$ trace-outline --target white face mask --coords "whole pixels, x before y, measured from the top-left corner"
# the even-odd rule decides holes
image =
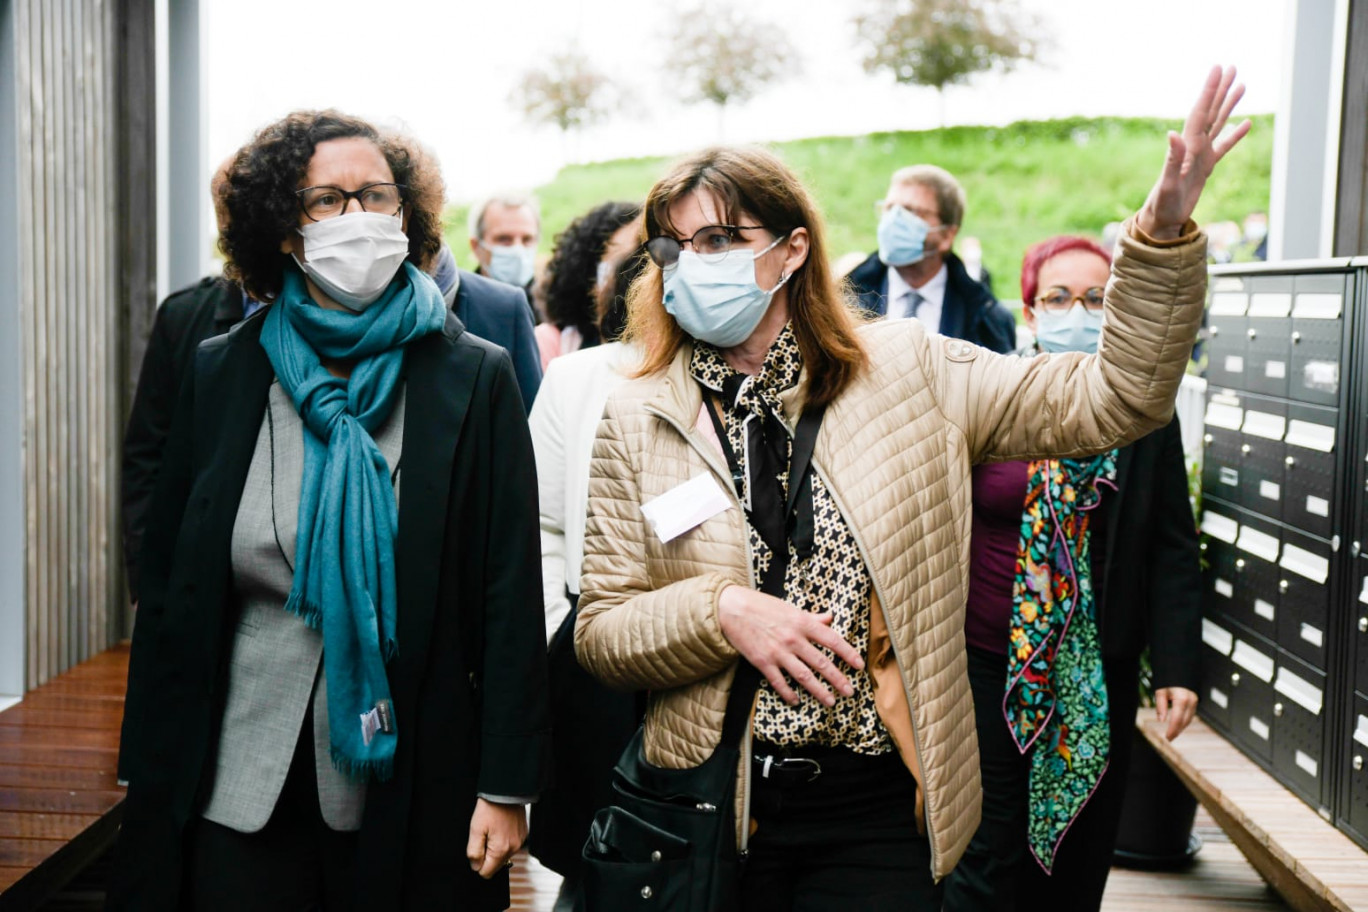
[[[479,242],[490,254],[490,262],[487,272],[490,277],[503,283],[523,287],[532,280],[535,270],[536,247],[515,244],[504,246],[492,246]]]
[[[305,260],[295,259],[302,271],[328,296],[351,311],[361,312],[381,296],[408,255],[408,239],[402,228],[402,215],[356,212],[306,224],[298,230],[304,241]]]

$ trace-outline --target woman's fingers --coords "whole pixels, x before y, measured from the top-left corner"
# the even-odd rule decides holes
[[[1247,118],[1224,136],[1219,138],[1212,147],[1217,162],[1245,136],[1249,133],[1252,123]]]
[[[825,706],[832,706],[835,702],[835,698],[831,691],[822,681],[814,670],[795,653],[788,653],[781,660],[782,666],[794,683],[814,696]],[[790,703],[797,702],[796,693]]]
[[[816,622],[810,626],[807,632],[807,638],[812,642],[829,649],[840,659],[857,671],[864,669],[864,661],[858,650],[836,631],[831,628],[831,616],[829,612],[809,617]]]
[[[780,663],[765,663],[757,667],[778,696],[787,703],[794,704],[798,702],[798,695],[790,685],[785,675],[781,657]]]
[[[798,658],[811,668],[830,685],[832,689],[843,696],[853,696],[854,689],[849,680],[829,657],[810,643],[805,643],[798,652]]]
[[[1183,131],[1185,136],[1204,133],[1212,121],[1215,109],[1218,108],[1217,93],[1223,74],[1222,69],[1218,66],[1212,68],[1207,77],[1202,89],[1185,122]]]

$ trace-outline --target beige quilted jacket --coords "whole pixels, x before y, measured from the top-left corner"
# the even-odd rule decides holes
[[[1098,355],[1000,356],[963,342],[928,334],[917,321],[877,322],[860,330],[872,365],[826,412],[812,459],[856,536],[883,610],[905,692],[915,757],[936,879],[952,870],[978,825],[981,799],[978,756],[963,637],[971,522],[971,466],[978,462],[1090,454],[1123,445],[1167,423],[1200,321],[1206,284],[1205,239],[1194,230],[1172,244],[1158,246],[1127,227],[1107,290],[1107,310]],[[717,744],[737,653],[720,631],[716,604],[727,585],[752,585],[744,514],[737,504],[666,544],[659,543],[639,507],[700,473],[713,472],[723,490],[733,494],[728,469],[715,443],[685,349],[664,373],[625,384],[608,401],[593,452],[576,650],[582,664],[610,686],[651,689],[645,748],[648,761],[671,769],[698,765]],[[749,816],[749,738],[739,771],[738,822]],[[791,428],[801,410],[801,383],[784,402]],[[742,848],[749,833],[737,823]]]

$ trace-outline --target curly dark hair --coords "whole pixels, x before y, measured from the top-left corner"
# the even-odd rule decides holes
[[[556,237],[554,250],[547,268],[547,320],[559,328],[574,326],[580,331],[586,342],[597,341],[596,317],[597,269],[607,242],[615,232],[638,217],[642,211],[639,203],[609,202],[600,205],[573,221]]]
[[[599,290],[596,305],[598,336],[603,343],[618,341],[624,334],[628,320],[627,302],[631,285],[644,271],[649,261],[644,246],[640,246],[615,264],[615,275],[613,283]]]
[[[363,120],[330,109],[322,111],[296,111],[260,130],[235,156],[219,194],[229,220],[219,237],[219,248],[227,260],[225,275],[243,286],[255,300],[272,301],[281,289],[284,268],[290,257],[279,250],[283,241],[299,226],[300,208],[295,192],[301,186],[318,143],[357,136],[374,142],[386,159],[396,182],[406,186],[404,200],[408,214],[406,230],[409,241],[408,261],[423,269],[433,262],[442,242],[441,216],[445,189],[437,163],[414,139],[380,130]]]

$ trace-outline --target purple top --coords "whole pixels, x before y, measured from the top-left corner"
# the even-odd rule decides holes
[[[972,494],[973,500],[971,558],[965,629],[967,643],[971,646],[1005,655],[1008,647],[1008,637],[1012,608],[1012,596],[1021,532],[1021,523],[1029,477],[1027,461],[977,465],[972,469]]]

